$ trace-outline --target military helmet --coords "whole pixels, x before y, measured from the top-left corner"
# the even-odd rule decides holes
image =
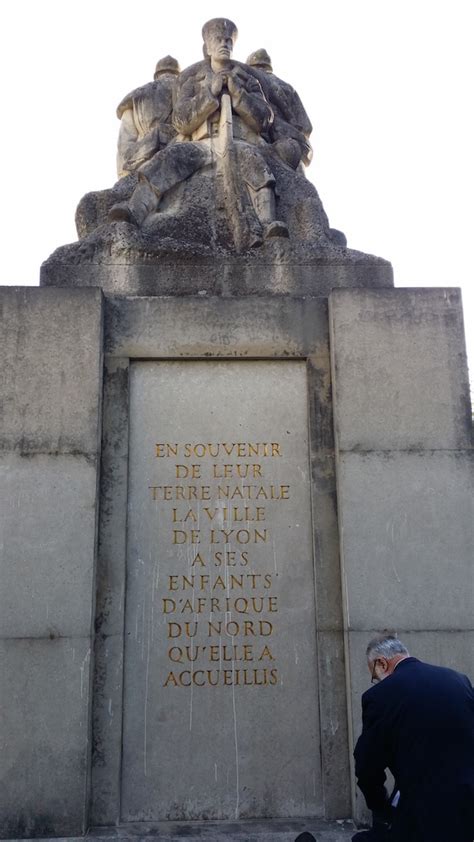
[[[156,65],[154,76],[156,80],[157,76],[164,72],[171,72],[175,74],[180,74],[180,69],[178,61],[174,57],[167,55],[159,60]]]
[[[268,70],[272,72],[273,68],[272,69],[271,59],[267,51],[263,47],[250,54],[246,61],[247,65],[258,67]]]

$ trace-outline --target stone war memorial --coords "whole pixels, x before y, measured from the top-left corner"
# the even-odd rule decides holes
[[[349,839],[364,812],[353,781],[352,750],[360,730],[360,694],[368,685],[364,648],[375,631],[395,627],[416,657],[474,673],[471,450],[472,428],[460,292],[456,287],[395,289],[389,261],[348,248],[344,234],[331,227],[318,194],[304,173],[311,160],[311,122],[294,87],[273,72],[271,58],[261,46],[244,61],[233,57],[238,28],[228,19],[214,19],[203,24],[204,59],[182,70],[171,55],[158,60],[154,77],[119,103],[118,180],[109,190],[87,193],[76,208],[78,242],[58,248],[42,266],[40,287],[1,287],[3,352],[1,643],[0,829],[2,838],[154,835],[171,838],[292,840],[304,829],[323,841]]]

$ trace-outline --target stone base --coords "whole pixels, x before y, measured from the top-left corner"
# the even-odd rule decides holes
[[[227,791],[237,793],[235,767],[247,763],[249,781],[266,782],[275,805],[264,799],[248,815],[295,815],[296,819],[118,824],[124,814],[123,786],[127,773],[123,748],[125,705],[134,712],[123,669],[127,630],[125,608],[134,604],[125,594],[132,547],[127,545],[128,502],[138,499],[131,488],[156,488],[129,469],[141,448],[133,447],[133,432],[145,403],[134,389],[134,370],[156,365],[160,380],[144,393],[174,410],[185,390],[162,390],[165,367],[198,369],[207,364],[214,391],[206,401],[223,427],[213,427],[194,399],[182,409],[194,430],[181,429],[182,441],[237,441],[236,423],[260,442],[265,431],[247,411],[263,399],[263,389],[241,389],[242,407],[235,405],[213,376],[217,368],[234,366],[236,388],[245,383],[239,368],[261,366],[260,383],[266,384],[270,370],[281,365],[282,377],[256,415],[272,435],[284,405],[293,411],[283,441],[302,439],[301,426],[293,433],[297,405],[289,388],[308,395],[309,468],[298,476],[311,481],[311,515],[297,503],[316,550],[312,574],[276,535],[295,582],[282,590],[280,621],[302,614],[289,610],[291,593],[314,593],[314,623],[308,623],[316,654],[304,648],[298,685],[288,651],[285,672],[320,718],[320,747],[305,744],[298,757],[321,758],[320,815],[362,817],[348,763],[353,746],[347,727],[350,711],[352,736],[360,733],[360,697],[370,680],[363,660],[366,643],[380,627],[395,627],[415,657],[472,674],[474,651],[469,587],[473,556],[471,500],[472,422],[459,290],[451,289],[336,289],[326,302],[317,292],[296,298],[284,285],[287,277],[303,278],[305,263],[274,272],[241,259],[206,267],[224,292],[213,298],[194,280],[200,296],[106,296],[96,289],[3,289],[5,382],[2,397],[8,410],[2,438],[6,534],[0,613],[3,729],[0,777],[5,781],[0,808],[0,835],[10,838],[53,835],[78,839],[88,826],[107,825],[88,834],[94,842],[112,837],[120,842],[159,836],[161,842],[233,839],[237,842],[291,842],[305,829],[321,842],[341,842],[355,833],[351,823],[304,818],[301,805],[283,813],[291,785],[299,795],[314,792],[313,779],[303,771],[297,779],[275,748],[269,726],[283,734],[275,704],[255,718],[266,741],[262,749],[251,738],[235,747],[234,722],[251,722],[226,698],[231,748],[215,756],[228,759]],[[204,739],[189,728],[189,703],[179,736],[190,735],[175,756],[186,771],[208,741],[209,723],[224,721],[203,705]],[[246,266],[241,284],[281,281],[280,295],[239,295],[236,266]],[[179,800],[182,767],[165,778],[185,815]],[[317,665],[317,693],[306,690],[307,664]],[[254,789],[239,771],[239,806]],[[153,411],[152,443],[165,427]],[[94,286],[83,264],[76,285]],[[146,762],[163,763],[162,742]],[[285,718],[301,732],[308,718]],[[149,608],[141,640],[148,646],[150,603]],[[190,261],[186,283],[192,284],[197,264]],[[155,731],[147,718],[148,750]],[[294,366],[294,377],[282,380],[287,366]],[[208,792],[216,793],[212,766]],[[147,714],[157,711],[154,692]],[[235,816],[235,799],[225,816]],[[305,366],[305,383],[296,379]],[[307,817],[319,812],[309,804]]]
[[[383,259],[341,248],[339,256],[322,253],[300,264],[270,257],[256,261],[243,258],[215,259],[197,258],[187,261],[155,261],[136,263],[119,262],[99,263],[94,262],[77,264],[53,256],[41,268],[41,286],[67,287],[100,287],[105,294],[153,296],[178,296],[201,295],[235,297],[250,295],[290,295],[296,297],[327,297],[334,288],[393,288],[393,273],[391,264]]]
[[[268,241],[262,247],[244,255],[193,253],[173,253],[163,242],[163,251],[146,253],[146,245],[126,222],[103,226],[85,240],[58,248],[41,267],[40,286],[68,287],[100,287],[106,295],[175,296],[203,295],[233,297],[252,295],[269,295],[326,298],[334,288],[368,289],[393,288],[393,272],[391,264],[384,259],[340,246],[291,245],[289,241],[280,238]]]
[[[137,842],[143,838],[153,842],[205,842],[293,842],[298,835],[306,831],[312,834],[317,842],[349,842],[356,831],[356,827],[351,821],[343,820],[328,822],[321,819],[308,819],[304,820],[275,820],[224,822],[152,823],[129,824],[114,828],[92,828],[86,837],[89,842]],[[66,842],[80,842],[85,837],[68,837]]]

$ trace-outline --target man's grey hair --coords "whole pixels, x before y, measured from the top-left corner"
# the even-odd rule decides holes
[[[380,657],[390,660],[401,654],[405,655],[409,655],[408,649],[405,646],[398,638],[395,632],[383,632],[371,640],[368,645],[366,651],[367,659],[370,663]]]

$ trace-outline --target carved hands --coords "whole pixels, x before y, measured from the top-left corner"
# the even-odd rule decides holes
[[[230,95],[233,102],[239,100],[245,88],[235,69],[231,69],[214,74],[210,87],[211,93],[214,97],[218,97],[223,92],[228,92]]]
[[[227,83],[227,74],[222,73],[218,73],[213,76],[210,86],[210,91],[212,95],[217,98],[221,93],[223,88]]]

